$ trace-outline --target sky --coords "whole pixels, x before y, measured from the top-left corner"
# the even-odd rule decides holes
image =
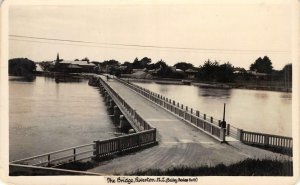
[[[56,59],[57,52],[65,60],[81,59],[87,57],[93,61],[100,61],[114,59],[121,62],[132,61],[136,58],[150,57],[154,63],[162,59],[169,65],[173,65],[178,62],[188,62],[197,66],[201,65],[208,59],[222,63],[229,62],[236,67],[243,67],[247,69],[259,57],[267,56],[271,59],[274,69],[282,69],[284,65],[291,62],[292,28],[291,5],[287,3],[268,4],[264,3],[240,4],[235,3],[223,4],[161,4],[157,1],[152,1],[157,3],[143,5],[137,4],[107,5],[53,6],[27,5],[9,6],[9,35],[16,35],[93,42],[94,44],[55,41],[9,37],[9,58],[25,57],[38,62]],[[139,45],[144,46],[158,46],[161,48],[153,47],[130,47],[111,44]],[[169,47],[182,48],[191,48],[189,49],[175,49]]]

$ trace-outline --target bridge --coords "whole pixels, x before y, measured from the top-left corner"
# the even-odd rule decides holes
[[[231,164],[247,158],[290,159],[289,156],[283,155],[252,146],[271,147],[288,150],[292,150],[292,138],[267,134],[251,132],[236,128],[228,124],[226,128],[220,127],[220,121],[197,110],[192,109],[166,97],[143,88],[121,79],[113,78],[106,80],[106,76],[94,75],[90,81],[90,85],[99,87],[101,93],[104,97],[109,113],[114,116],[115,121],[119,122],[121,128],[131,128],[128,135],[100,141],[94,141],[93,143],[53,152],[11,162],[11,165],[18,164],[26,164],[34,166],[59,166],[58,161],[68,160],[75,161],[91,159],[99,162],[98,166],[88,171],[105,174],[123,174],[127,172],[152,168],[159,169],[165,169],[176,166],[201,166],[205,165],[212,166],[222,163],[225,164]],[[69,151],[69,154],[58,155],[55,159],[54,155]],[[101,160],[107,158],[114,158],[111,160]],[[121,155],[125,153],[129,155]]]

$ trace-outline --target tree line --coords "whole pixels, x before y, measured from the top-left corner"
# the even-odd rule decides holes
[[[213,61],[209,59],[204,61],[203,65],[195,66],[190,63],[181,61],[172,66],[167,65],[167,63],[162,59],[156,62],[152,62],[152,59],[148,57],[144,57],[141,59],[135,58],[132,62],[126,61],[121,64],[119,61],[112,59],[101,62],[95,61],[90,61],[100,68],[104,68],[111,67],[110,74],[120,75],[123,73],[128,74],[132,73],[134,69],[143,69],[147,72],[151,72],[155,77],[162,78],[171,78],[182,79],[186,78],[189,71],[193,72],[196,80],[221,82],[225,83],[229,82],[233,82],[237,80],[250,80],[253,75],[248,73],[245,69],[233,66],[230,62],[220,63],[217,61]],[[292,64],[288,64],[284,66],[282,70],[274,70],[270,58],[267,56],[256,58],[256,60],[248,67],[253,72],[259,74],[266,74],[272,77],[273,80],[287,80],[291,81],[292,77]],[[29,59],[25,58],[15,58],[9,60],[9,74],[17,76],[25,76],[32,75],[36,69],[35,62]],[[87,57],[82,60],[89,61]]]
[[[154,63],[153,63],[151,58],[145,57],[141,59],[135,58],[132,62],[126,61],[122,64],[116,60],[110,60],[102,62],[95,62],[103,67],[108,66],[124,66],[126,67],[123,71],[116,67],[111,69],[110,73],[118,76],[122,73],[132,73],[133,69],[144,69],[149,72],[156,70],[155,77],[162,78],[175,78],[182,79],[187,77],[185,73],[191,70],[195,72],[195,77],[197,80],[208,81],[222,82],[223,83],[233,82],[237,80],[250,80],[257,74],[261,80],[263,76],[265,80],[271,77],[274,80],[281,80],[286,77],[286,74],[288,74],[288,80],[291,80],[292,74],[292,64],[288,64],[284,66],[282,70],[274,70],[270,58],[267,56],[256,58],[256,60],[248,67],[252,73],[249,73],[246,69],[233,66],[230,62],[220,63],[217,61],[213,61],[209,59],[204,61],[203,65],[195,66],[193,64],[186,62],[179,62],[172,66],[167,65],[162,59]],[[183,73],[177,72],[174,68],[181,70]]]

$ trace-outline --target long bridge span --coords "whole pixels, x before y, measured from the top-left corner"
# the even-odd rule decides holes
[[[110,114],[113,114],[116,121],[120,122],[120,127],[125,127],[129,125],[135,130],[131,129],[129,135],[91,143],[83,145],[11,162],[10,165],[19,164],[25,164],[36,166],[46,166],[51,167],[61,165],[56,161],[75,161],[91,159],[97,162],[98,166],[88,171],[104,174],[122,174],[138,170],[151,169],[160,169],[164,170],[176,166],[201,166],[205,165],[212,166],[222,163],[226,165],[241,161],[247,158],[259,158],[292,160],[290,156],[284,155],[248,145],[246,144],[253,144],[261,146],[292,150],[292,138],[267,134],[257,133],[244,131],[233,127],[229,125],[225,128],[220,125],[220,121],[206,115],[160,95],[120,79],[111,77],[108,81],[105,76],[99,75],[94,75],[90,81],[90,85],[99,87],[101,94],[105,97],[105,101],[109,108]],[[61,155],[56,158],[52,156],[69,151],[72,153]],[[98,160],[106,157],[114,157],[110,160]],[[130,152],[126,155],[117,155],[125,152]],[[88,146],[86,150],[81,149]],[[28,161],[33,161],[32,164]]]

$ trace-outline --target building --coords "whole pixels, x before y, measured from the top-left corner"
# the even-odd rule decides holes
[[[60,59],[59,54],[57,54],[57,56],[56,60],[49,62],[46,70],[55,72],[72,73],[89,73],[94,72],[97,66],[93,63],[92,63],[87,60],[78,60],[74,61],[70,60],[66,60]],[[44,69],[45,71],[45,66]]]

